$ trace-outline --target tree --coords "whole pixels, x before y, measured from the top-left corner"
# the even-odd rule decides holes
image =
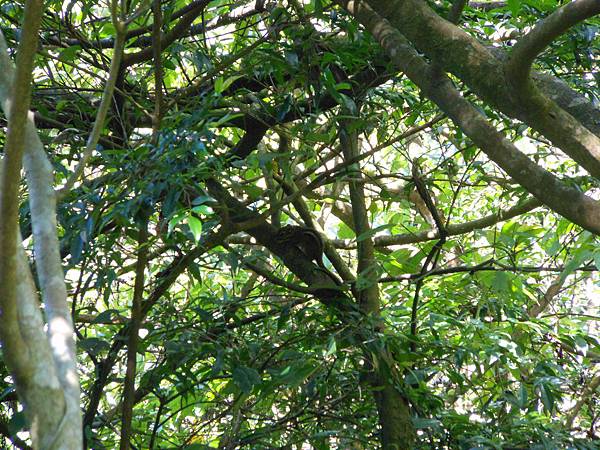
[[[0,267],[3,376],[0,434],[16,448],[81,448],[111,448],[375,448],[562,448],[593,448],[597,440],[599,361],[598,318],[600,119],[597,64],[598,0],[485,2],[404,0],[240,2],[155,0],[151,2],[47,2],[7,2],[0,10],[0,97],[6,117],[0,207]],[[30,84],[35,123],[28,117]],[[28,184],[20,185],[21,160]]]

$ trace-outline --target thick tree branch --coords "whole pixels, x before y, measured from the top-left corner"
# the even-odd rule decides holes
[[[256,239],[256,241],[267,248],[282,259],[285,265],[310,287],[315,290],[315,295],[322,303],[333,306],[341,312],[353,311],[356,309],[352,301],[340,288],[331,277],[312,261],[308,259],[298,246],[290,245],[275,239],[278,229],[269,224],[261,215],[247,208],[238,200],[231,196],[221,184],[213,179],[207,179],[206,184],[210,193],[225,209],[222,214],[223,220],[223,227],[235,232],[238,226],[244,224],[246,232]]]
[[[584,20],[600,13],[600,2],[596,0],[575,0],[560,8],[541,21],[527,34],[518,40],[512,49],[506,68],[516,86],[525,84],[529,78],[529,73],[534,60],[551,42],[571,27]]]
[[[403,70],[412,81],[433,101],[495,162],[512,177],[537,198],[552,209],[575,223],[596,234],[600,234],[600,205],[597,201],[562,183],[557,177],[531,161],[489,123],[484,116],[459,93],[447,77],[440,75],[433,80],[430,75],[431,68],[402,35],[385,19],[378,14],[363,1],[350,2],[345,0],[341,2],[377,39],[396,65]]]
[[[287,181],[283,179],[279,179],[278,181],[286,195],[291,196],[296,196],[296,200],[292,202],[296,210],[306,225],[311,228],[317,228],[312,218],[312,214],[303,198],[297,195],[298,187],[293,180]],[[354,281],[354,277],[348,266],[338,253],[336,251],[329,239],[324,238],[324,252],[327,257],[343,280],[349,282]],[[319,229],[320,233],[323,230]]]
[[[54,257],[58,254],[58,240],[56,234],[54,202],[44,206],[40,202],[46,192],[50,192],[54,201],[51,176],[47,178],[44,163],[48,165],[29,112],[31,80],[38,33],[43,7],[42,1],[26,1],[24,22],[14,75],[3,37],[0,33],[0,99],[9,121],[5,155],[0,184],[0,298],[2,313],[1,330],[4,356],[12,372],[18,392],[25,405],[25,411],[32,426],[32,440],[35,448],[50,448],[57,445],[81,447],[81,435],[79,403],[79,384],[75,366],[72,322],[63,316],[66,309],[66,292],[60,260]],[[26,164],[29,185],[36,258],[40,283],[48,317],[48,341],[43,334],[43,325],[29,268],[20,245],[18,222],[20,175],[24,151],[27,145]]]
[[[26,140],[25,132],[31,96],[32,72],[44,2],[31,0],[26,2],[24,16],[23,30],[17,53],[16,68],[13,79],[9,75],[2,86],[7,91],[12,90],[10,97],[2,99],[3,107],[8,119],[8,125],[2,169],[0,176],[0,306],[2,313],[0,327],[4,352],[9,366],[17,379],[17,384],[25,381],[25,368],[19,355],[24,349],[24,343],[21,339],[17,314],[17,296],[14,288],[17,284],[17,261],[19,209],[20,202],[19,193],[22,163]],[[5,47],[1,51],[5,54]]]
[[[504,113],[512,117],[518,118],[545,136],[594,176],[600,177],[600,138],[551,100],[531,83],[531,87],[526,95],[513,89],[505,73],[503,59],[493,56],[497,53],[488,49],[471,36],[456,26],[440,17],[422,0],[359,0],[352,2],[345,0],[336,0],[343,5],[352,5],[352,9],[356,11],[370,7],[379,17],[383,17],[415,47],[428,56],[444,69],[454,74],[467,84],[478,96],[494,105]]]
[[[571,89],[567,83],[555,77],[545,73],[538,72],[534,70],[531,75],[534,81],[542,90],[545,95],[574,117],[589,130],[596,135],[600,137],[600,108],[595,107],[584,95]]]
[[[374,251],[373,241],[369,234],[371,230],[368,215],[363,184],[363,176],[357,162],[350,163],[360,158],[359,138],[356,131],[350,131],[351,123],[347,120],[341,120],[340,142],[345,162],[350,164],[348,168],[348,184],[352,209],[352,216],[358,243],[357,254],[357,280],[354,290],[361,309],[366,316],[371,318],[374,329],[382,333],[383,327],[381,320],[380,301],[378,281],[378,266]],[[403,448],[411,448],[416,436],[411,421],[408,401],[396,389],[381,369],[383,361],[375,360],[372,354],[366,353],[365,360],[371,383],[374,388],[373,394],[377,405],[382,432],[381,437],[382,448],[386,449]],[[345,111],[345,115],[351,116],[350,111]]]

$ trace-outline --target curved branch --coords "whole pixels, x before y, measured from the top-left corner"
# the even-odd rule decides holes
[[[352,2],[336,0],[341,5],[352,5],[353,10],[372,8],[380,19],[384,17],[410,44],[433,60],[445,70],[457,76],[482,99],[488,102],[510,117],[518,118],[546,137],[594,176],[600,178],[600,138],[558,105],[532,83],[525,95],[512,88],[505,72],[505,61],[464,31],[440,17],[423,0],[356,0]]]
[[[565,422],[567,427],[572,429],[573,423],[579,412],[585,404],[586,402],[590,401],[591,398],[600,386],[600,375],[596,375],[587,385],[582,393],[580,398],[573,408],[568,412]]]
[[[506,69],[514,84],[518,86],[526,84],[534,60],[550,43],[571,27],[584,20],[600,13],[600,2],[596,0],[575,0],[558,9],[536,25],[530,32],[517,41],[512,50]]]
[[[310,287],[315,289],[315,295],[324,305],[332,305],[341,313],[356,311],[355,304],[351,299],[334,281],[330,276],[323,271],[318,269],[314,263],[308,259],[298,246],[289,245],[274,238],[278,229],[269,223],[257,212],[249,209],[241,202],[230,194],[224,186],[214,179],[210,178],[206,180],[207,188],[211,196],[217,200],[223,209],[223,228],[238,228],[245,226],[245,231],[250,235],[260,244],[267,248],[274,254],[281,258],[284,264],[303,281]]]
[[[465,234],[475,230],[482,229],[510,219],[538,208],[542,204],[537,198],[531,198],[523,203],[507,210],[503,210],[475,220],[460,224],[451,224],[446,227],[449,236],[455,236]],[[422,232],[387,236],[377,236],[374,241],[376,247],[385,247],[393,245],[402,245],[439,239],[439,231],[428,230]]]
[[[119,19],[116,18],[116,11],[113,11],[113,17],[116,33],[114,50],[108,77],[105,86],[92,131],[89,136],[84,151],[80,160],[69,178],[61,189],[57,191],[57,196],[60,198],[70,191],[74,185],[81,176],[98,143],[113,96],[120,67],[124,52],[125,45],[126,25],[119,23]]]
[[[363,1],[335,0],[349,11],[371,32],[395,63],[414,83],[452,119],[458,127],[496,163],[522,186],[550,208],[575,223],[595,234],[600,235],[600,204],[576,189],[566,185],[554,175],[533,162],[491,125],[483,115],[460,94],[448,77],[441,75],[435,78],[431,77],[431,67],[398,30]]]
[[[200,0],[194,4],[193,8],[186,12],[175,26],[168,32],[163,34],[161,38],[161,49],[165,49],[172,43],[180,37],[184,36],[195,19],[200,16],[210,2],[210,0]],[[151,59],[154,51],[152,47],[148,47],[135,53],[125,55],[123,59],[123,64],[125,67]]]

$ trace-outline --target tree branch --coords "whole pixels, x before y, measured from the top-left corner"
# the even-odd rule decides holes
[[[43,1],[26,1],[23,27],[15,71],[9,59],[4,38],[0,33],[0,99],[8,119],[8,130],[4,163],[2,167],[0,201],[0,298],[2,313],[0,328],[5,358],[14,378],[29,421],[34,424],[31,435],[35,448],[50,448],[59,443],[81,447],[81,435],[79,401],[79,386],[74,357],[73,329],[66,305],[66,288],[58,254],[54,202],[43,204],[44,194],[50,192],[54,201],[51,171],[33,124],[32,115],[29,111],[31,81],[39,27],[43,10]],[[20,245],[18,221],[20,174],[26,145],[25,162],[29,185],[36,260],[42,293],[48,318],[48,341],[43,331],[44,326],[39,309],[36,292],[24,252]]]
[[[429,76],[431,68],[397,29],[362,1],[339,0],[377,39],[396,65],[433,101],[495,162],[521,185],[549,207],[578,225],[600,236],[600,205],[597,201],[562,183],[556,176],[534,163],[490,124],[482,114],[461,95],[446,76],[441,75],[434,80]]]
[[[491,51],[474,38],[456,26],[438,16],[426,3],[420,0],[357,0],[353,2],[346,0],[335,0],[342,5],[351,5],[354,11],[365,11],[369,8],[381,18],[385,17],[391,28],[399,32],[409,48],[413,46],[433,60],[445,70],[457,76],[481,98],[489,102],[505,114],[522,120],[534,129],[541,133],[593,175],[600,178],[600,139],[568,113],[551,100],[531,83],[531,87],[526,95],[513,89],[504,69],[504,59],[496,56],[496,51]]]
[[[108,77],[105,86],[92,131],[89,136],[83,153],[79,162],[71,175],[68,179],[63,187],[56,192],[59,199],[65,196],[72,188],[77,181],[81,176],[98,143],[113,96],[114,91],[123,56],[125,43],[126,25],[119,22],[116,11],[112,13],[116,35],[111,64]]]
[[[541,21],[528,33],[517,41],[512,49],[509,60],[506,65],[507,70],[515,86],[523,86],[529,78],[530,70],[534,60],[551,42],[570,28],[580,22],[600,13],[600,2],[596,0],[575,0],[558,9]]]
[[[278,230],[266,221],[260,214],[245,207],[240,201],[235,198],[215,179],[207,179],[206,184],[209,192],[222,206],[223,228],[238,231],[240,226],[244,226],[246,232],[256,239],[256,241],[281,258],[286,266],[311,288],[315,290],[315,296],[324,304],[333,306],[340,312],[356,311],[355,305],[351,300],[340,288],[329,275],[320,269],[315,263],[308,259],[298,246],[286,244],[274,238]]]
[[[203,254],[210,249],[221,244],[227,236],[226,232],[209,233],[202,239],[199,245],[185,255],[175,259],[167,268],[159,273],[156,277],[154,288],[142,305],[142,311],[141,320],[143,320],[152,308],[167,292],[180,275]],[[118,332],[106,357],[96,368],[98,373],[94,384],[88,392],[89,401],[84,415],[83,426],[91,426],[107,382],[112,369],[118,358],[120,352],[125,344],[128,334],[129,326],[125,325]]]
[[[533,197],[520,204],[509,209],[499,211],[478,219],[460,224],[450,224],[445,228],[449,236],[455,236],[465,234],[475,230],[482,229],[492,226],[498,223],[526,213],[540,207],[542,203]],[[421,232],[415,233],[375,237],[375,246],[380,247],[385,247],[395,245],[402,245],[439,239],[439,232],[436,230],[428,230]],[[336,241],[336,247],[343,248],[346,246]]]
[[[210,2],[210,0],[203,0],[194,2],[194,5],[184,14],[176,25],[168,32],[162,35],[161,40],[161,49],[165,49],[176,40],[185,35],[189,27],[197,17],[199,17]],[[145,61],[153,57],[153,47],[148,47],[138,52],[125,55],[123,59],[123,65],[126,67]]]
[[[596,375],[587,385],[583,391],[579,399],[575,405],[569,412],[566,418],[565,423],[567,428],[572,429],[573,423],[579,412],[582,408],[586,402],[590,401],[590,397],[592,397],[600,386],[600,375]]]
[[[23,28],[17,52],[16,67],[13,80],[7,79],[3,87],[7,91],[12,90],[12,95],[3,98],[3,108],[8,119],[8,129],[6,137],[4,156],[0,181],[0,307],[2,311],[0,329],[4,351],[10,368],[18,384],[25,381],[24,377],[26,373],[20,356],[25,349],[20,333],[17,312],[17,296],[14,288],[17,284],[17,261],[19,210],[20,201],[19,192],[22,163],[26,140],[25,130],[30,106],[32,74],[40,24],[43,11],[43,1],[29,0],[25,5]],[[4,41],[2,46],[5,51]],[[4,70],[10,70],[7,66]]]
[[[137,365],[137,352],[139,337],[139,331],[142,321],[142,311],[141,307],[144,293],[145,281],[145,272],[148,261],[148,217],[147,215],[141,219],[141,223],[138,230],[139,234],[138,243],[136,269],[134,287],[131,310],[131,320],[129,326],[129,332],[127,344],[127,354],[126,371],[123,388],[122,414],[121,421],[120,450],[128,450],[130,447],[130,438],[132,434],[132,423],[135,389],[135,381]]]

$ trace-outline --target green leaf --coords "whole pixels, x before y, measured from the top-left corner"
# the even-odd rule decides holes
[[[184,446],[183,449],[186,450],[214,450],[214,446],[207,445],[203,444],[195,443],[193,444]]]
[[[60,52],[59,57],[60,61],[72,62],[76,57],[78,53],[81,49],[81,46],[77,45],[73,45],[73,46],[68,47]]]
[[[195,241],[198,242],[201,236],[202,230],[202,224],[201,220],[192,215],[188,215],[187,218],[187,223],[193,236]]]
[[[579,267],[592,256],[590,251],[586,249],[576,252],[575,256],[566,263],[564,268],[560,275],[561,280],[565,280],[568,276],[575,272]]]
[[[253,185],[248,184],[242,188],[244,192],[248,195],[249,198],[253,200],[257,199],[262,196],[263,192],[263,191],[260,187]]]
[[[218,128],[222,126],[222,125],[235,118],[241,117],[244,115],[240,113],[238,113],[232,114],[228,113],[226,114],[225,114],[217,120],[213,122],[210,122],[209,126],[212,128]]]
[[[329,134],[327,133],[323,133],[309,132],[304,136],[308,139],[314,142],[320,142],[325,143],[329,142],[330,138]]]
[[[111,21],[107,21],[102,25],[100,29],[101,35],[103,37],[113,37],[116,33],[115,27],[114,26]]]
[[[363,233],[357,237],[356,241],[357,243],[370,238],[380,231],[391,227],[391,225],[387,224],[386,225],[382,225],[375,228],[373,228]]]
[[[261,378],[259,374],[255,369],[243,366],[240,366],[233,369],[232,374],[233,380],[243,393],[247,394],[251,392],[254,386],[258,385],[261,381]]]
[[[331,335],[328,340],[328,346],[327,351],[326,351],[324,356],[329,356],[337,352],[337,348],[335,336]]]
[[[310,361],[302,361],[299,363],[295,363],[287,366],[279,375],[279,382],[293,388],[297,387],[307,378],[317,370],[317,367]]]
[[[520,11],[522,2],[521,0],[507,0],[507,5],[512,14],[513,17],[517,17]]]
[[[204,215],[208,215],[212,214],[212,208],[206,205],[199,205],[192,208],[190,210],[198,214]]]
[[[576,336],[574,340],[576,348],[582,353],[585,355],[589,349],[589,345],[587,341],[581,336]]]
[[[413,421],[413,425],[414,425],[416,429],[424,429],[428,428],[437,429],[441,429],[441,425],[442,425],[441,421],[437,420],[438,419],[422,418],[414,418]]]
[[[351,88],[352,87],[350,83],[344,82],[340,82],[342,83],[338,83],[335,85],[335,89],[338,91],[346,90],[350,90]]]
[[[597,251],[593,253],[594,263],[596,267],[596,269],[600,270],[600,251]]]
[[[553,410],[555,402],[555,398],[550,386],[550,385],[541,382],[538,386],[539,391],[541,400],[545,410],[550,414]]]
[[[323,12],[323,8],[322,1],[320,0],[311,0],[310,5],[311,8],[316,16],[321,16]]]
[[[168,233],[171,233],[174,228],[187,217],[185,213],[181,212],[177,212],[169,221],[168,226]]]
[[[511,283],[509,275],[505,272],[501,271],[495,271],[492,283],[492,288],[497,292],[510,292]]]
[[[520,408],[524,410],[527,406],[528,398],[528,393],[526,385],[523,383],[521,383],[519,391],[519,398]]]
[[[175,70],[177,67],[174,61],[170,58],[165,58],[164,61],[164,67],[167,69]]]
[[[287,51],[284,53],[284,57],[286,61],[291,67],[296,68],[299,66],[299,58],[297,53],[295,52]]]
[[[226,90],[232,83],[243,76],[244,75],[235,75],[237,76],[233,76],[226,78],[228,79],[223,79],[223,77],[220,77],[215,80],[215,83],[214,88],[215,92],[219,94]]]
[[[207,195],[199,195],[192,201],[192,205],[196,206],[201,205],[209,201],[211,201],[214,199],[213,198]]]
[[[96,356],[100,354],[102,351],[106,351],[110,348],[110,344],[106,341],[102,339],[94,337],[86,338],[78,341],[78,345],[83,349],[87,351],[91,354]]]
[[[122,318],[122,316],[120,315],[118,310],[114,309],[108,309],[104,311],[103,311],[95,317],[92,323],[96,323],[96,324],[108,322],[110,323],[114,318]]]
[[[193,263],[188,266],[188,270],[193,277],[200,282],[202,282],[202,276],[198,265],[194,263]],[[212,317],[211,316],[208,320],[212,319]]]

